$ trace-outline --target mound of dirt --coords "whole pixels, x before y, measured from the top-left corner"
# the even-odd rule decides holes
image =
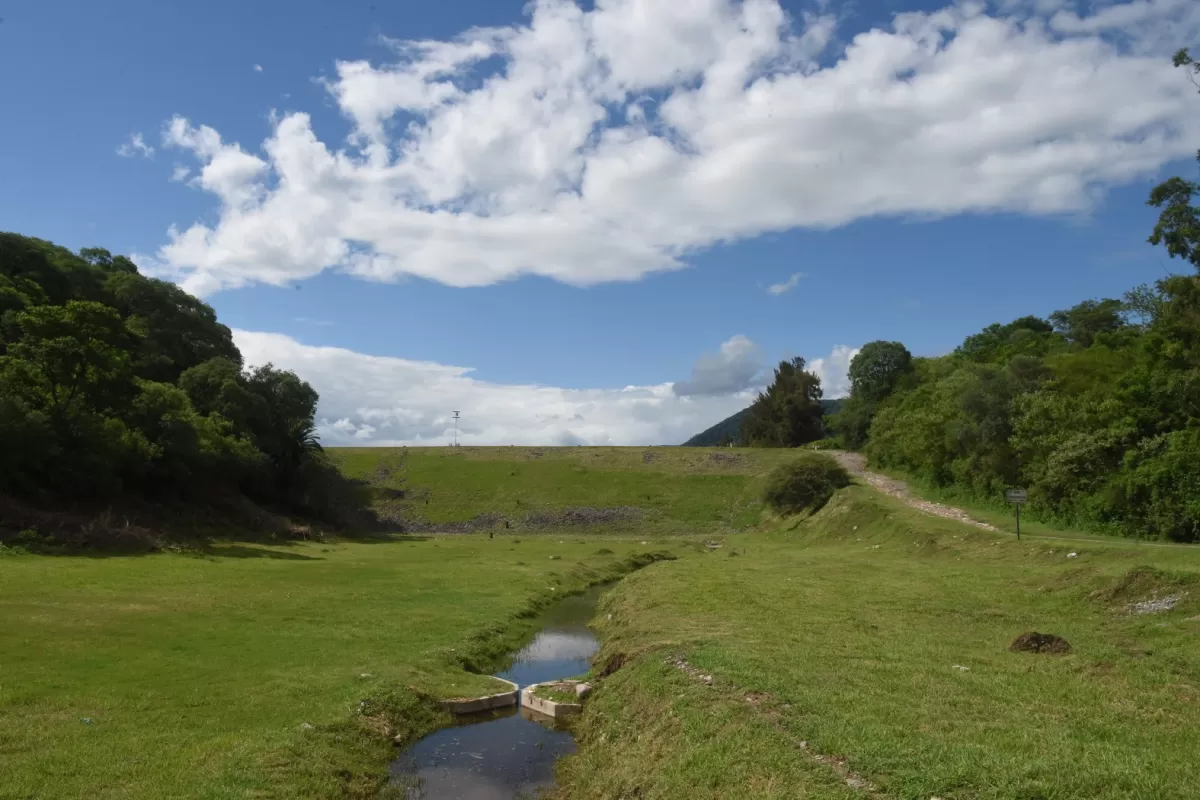
[[[1029,652],[1041,654],[1063,654],[1071,651],[1071,645],[1063,638],[1056,635],[1033,632],[1028,632],[1021,635],[1010,645],[1009,650],[1015,652]]]
[[[623,667],[630,658],[624,653],[616,653],[609,657],[597,674],[598,678],[605,678],[615,673]]]

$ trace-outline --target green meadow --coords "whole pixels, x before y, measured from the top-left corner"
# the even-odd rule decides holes
[[[597,620],[605,647],[596,663],[622,666],[603,682],[580,722],[581,753],[562,764],[559,798],[885,797],[890,798],[1189,798],[1200,780],[1200,550],[1017,539],[922,514],[861,486],[844,489],[817,515],[726,541],[723,548],[631,575],[610,595]],[[1026,631],[1065,637],[1073,650],[1064,656],[1010,651],[1009,644]],[[1176,603],[1161,613],[1133,614],[1137,604],[1154,599]]]
[[[395,748],[448,721],[434,701],[489,690],[487,675],[530,634],[532,614],[559,596],[621,576],[594,621],[604,643],[592,672],[598,683],[576,728],[581,750],[560,764],[557,798],[1044,798],[1186,798],[1200,779],[1200,550],[1107,542],[1022,541],[921,514],[865,487],[852,485],[813,516],[780,520],[759,503],[764,475],[789,452],[666,448],[444,448],[332,451],[343,471],[370,484],[378,501],[421,529],[360,539],[288,544],[230,540],[144,556],[0,555],[0,798],[379,798]],[[1065,656],[1008,651],[1009,643],[1027,631],[1058,634],[1073,646]],[[489,527],[468,533],[438,533],[439,528],[484,517]],[[1173,609],[1133,614],[1137,602],[1174,597]]]

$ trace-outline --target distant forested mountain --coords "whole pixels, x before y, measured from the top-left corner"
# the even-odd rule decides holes
[[[722,446],[731,442],[737,443],[743,423],[750,413],[750,407],[734,414],[688,440],[683,446],[696,447],[703,447]],[[840,399],[826,399],[821,401],[823,415],[827,416],[837,413],[841,408],[844,401]]]

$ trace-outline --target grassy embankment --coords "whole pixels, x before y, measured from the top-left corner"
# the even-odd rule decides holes
[[[1021,541],[922,514],[857,485],[843,491],[819,514],[773,533],[728,539],[723,550],[653,567],[626,579],[607,597],[599,618],[604,644],[598,663],[626,663],[599,684],[580,722],[581,752],[560,767],[560,798],[881,797],[962,800],[981,798],[1191,798],[1200,776],[1200,550],[1043,541]],[[1059,634],[1075,648],[1066,656],[1008,652],[1009,642],[1027,630]],[[1182,596],[1176,609],[1162,613],[1132,616],[1129,604],[1156,596]]]
[[[637,514],[622,521],[624,526],[644,533],[681,534],[720,532],[757,526],[761,515],[761,478],[767,470],[793,454],[779,450],[672,448],[527,448],[523,447],[455,448],[446,447],[408,450],[344,449],[332,451],[346,474],[370,481],[393,465],[404,464],[381,482],[380,486],[406,490],[413,518],[433,523],[461,523],[489,514],[509,519],[515,527],[523,527],[530,516],[549,516],[570,509],[636,508]]]
[[[695,548],[659,534],[727,530],[729,520],[747,524],[758,518],[756,478],[773,455],[711,461],[705,452],[676,453],[577,449],[477,451],[410,451],[405,466],[379,483],[404,484],[419,514],[430,520],[464,520],[486,512],[620,506],[645,508],[645,519],[617,532],[601,527],[505,531],[500,535],[382,537],[376,541],[272,546],[220,543],[202,552],[110,557],[0,556],[0,798],[202,798],[373,796],[393,749],[386,734],[413,738],[443,721],[428,698],[467,695],[492,688],[489,679],[463,671],[463,664],[486,668],[528,633],[527,612],[555,596],[628,571],[630,557],[665,548],[685,555]],[[373,476],[379,465],[394,465],[395,452],[346,452],[349,469]]]

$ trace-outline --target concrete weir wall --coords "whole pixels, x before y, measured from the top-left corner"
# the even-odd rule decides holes
[[[442,701],[442,706],[453,714],[467,714],[516,705],[518,704],[519,686],[515,683],[499,677],[494,679],[510,688],[500,693],[473,698],[449,700]]]
[[[560,718],[577,714],[582,711],[582,703],[559,702],[535,696],[534,692],[540,686],[545,684],[535,684],[527,687],[521,692],[521,705],[549,717]],[[578,686],[580,682],[559,680],[546,683],[557,686],[569,685]]]

